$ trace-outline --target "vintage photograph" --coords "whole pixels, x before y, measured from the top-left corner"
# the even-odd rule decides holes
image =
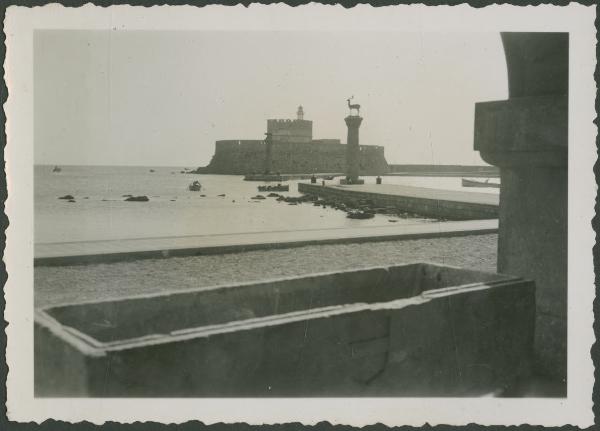
[[[34,291],[36,307],[35,386],[37,396],[475,396],[489,394],[509,396],[565,396],[566,380],[568,33],[443,34],[247,33],[190,33],[39,30],[34,36],[34,210],[35,222]],[[428,95],[435,101],[414,112],[413,100]],[[476,77],[456,57],[482,64]],[[528,251],[544,240],[543,254]],[[508,73],[496,66],[506,60]]]
[[[227,399],[467,398],[567,400],[570,394],[570,292],[570,255],[592,251],[570,248],[572,187],[572,79],[573,35],[568,31],[433,31],[353,30],[349,28],[180,29],[120,27],[113,22],[107,27],[40,26],[31,32],[32,124],[31,170],[33,341],[32,397],[44,403],[55,398]]]

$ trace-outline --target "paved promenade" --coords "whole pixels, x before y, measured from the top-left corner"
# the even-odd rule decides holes
[[[36,243],[34,250],[34,266],[67,265],[122,261],[149,258],[161,258],[173,256],[189,256],[226,253],[277,248],[285,248],[319,244],[349,243],[473,235],[496,233],[498,228],[498,220],[470,220],[466,221],[419,223],[398,225],[288,231],[173,237],[150,238],[51,243]]]

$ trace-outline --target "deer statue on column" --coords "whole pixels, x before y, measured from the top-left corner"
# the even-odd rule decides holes
[[[359,110],[360,112],[360,104],[351,104],[350,101],[351,100],[355,97],[353,95],[351,98],[347,99],[348,106],[350,110],[350,115],[352,115],[352,110],[356,110],[356,115],[358,116],[360,115]]]

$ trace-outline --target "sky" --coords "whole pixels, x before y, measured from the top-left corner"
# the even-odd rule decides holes
[[[507,98],[506,66],[499,33],[440,33],[364,32],[185,31],[37,30],[34,39],[34,158],[36,164],[85,165],[205,166],[214,154],[214,141],[221,139],[263,139],[268,118],[295,118],[298,105],[304,106],[305,119],[313,120],[313,138],[339,138],[345,143],[347,130],[343,119],[348,113],[346,99],[354,95],[353,103],[361,104],[360,144],[384,146],[387,163],[450,164],[484,164],[477,152],[473,151],[474,104],[479,101],[500,100]]]

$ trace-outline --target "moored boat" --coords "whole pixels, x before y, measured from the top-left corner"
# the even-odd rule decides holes
[[[54,166],[54,169],[53,167],[52,172],[61,172],[62,169],[58,166]]]

